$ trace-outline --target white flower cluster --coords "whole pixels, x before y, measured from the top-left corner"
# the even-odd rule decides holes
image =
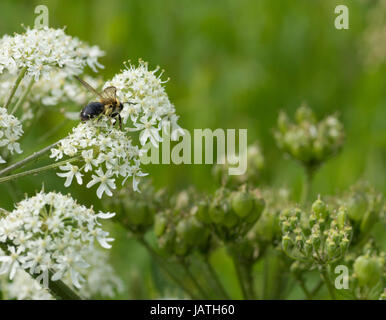
[[[22,126],[19,120],[14,116],[7,113],[7,109],[0,107],[0,147],[4,147],[7,146],[7,150],[13,154],[14,152],[19,153],[23,153],[18,142],[17,142],[20,138],[22,136],[23,132]],[[6,161],[0,156],[0,164]]]
[[[2,282],[2,292],[4,296],[8,299],[27,300],[52,300],[54,299],[47,289],[43,287],[34,279],[22,269],[18,269],[12,281],[5,279]]]
[[[158,67],[153,71],[148,70],[148,64],[140,59],[138,67],[131,65],[125,65],[126,68],[119,74],[115,75],[112,80],[107,82],[104,86],[115,86],[117,89],[117,95],[122,102],[128,102],[122,110],[121,115],[125,124],[130,120],[134,126],[131,130],[140,132],[140,142],[142,146],[146,144],[148,140],[157,148],[162,139],[159,132],[169,124],[171,125],[171,136],[172,140],[176,140],[178,136],[184,134],[183,130],[177,124],[178,117],[175,112],[175,107],[171,104],[163,86],[164,81],[161,80],[162,74],[156,75],[159,69]]]
[[[54,29],[45,27],[41,29],[32,29],[28,28],[23,34],[16,34],[13,36],[6,35],[0,39],[0,74],[7,70],[12,74],[18,73],[22,68],[27,68],[26,75],[34,77],[36,81],[41,78],[50,79],[51,71],[55,68],[60,68],[68,75],[80,74],[86,65],[90,66],[95,72],[97,67],[104,67],[98,63],[98,58],[105,54],[96,46],[89,47],[77,38],[66,35],[63,29]]]
[[[47,193],[40,192],[35,196],[24,200],[18,203],[15,209],[0,220],[0,240],[3,250],[7,251],[0,256],[0,274],[8,274],[11,281],[18,270],[23,269],[32,274],[39,275],[38,279],[42,280],[49,275],[49,269],[53,274],[51,280],[53,281],[61,279],[70,283],[77,288],[81,288],[81,283],[85,281],[82,270],[89,267],[87,259],[96,248],[95,244],[96,240],[103,248],[111,248],[109,242],[113,240],[106,231],[102,230],[97,219],[108,219],[115,215],[111,213],[101,213],[95,214],[93,210],[77,204],[75,200],[68,196],[53,192]]]
[[[124,285],[122,281],[117,275],[115,271],[109,263],[108,259],[109,257],[106,251],[98,250],[94,250],[86,257],[86,261],[90,266],[89,268],[79,270],[79,271],[85,279],[85,281],[79,291],[80,295],[85,298],[91,298],[106,297],[113,298],[115,294],[123,291]],[[2,284],[2,292],[8,299],[27,300],[50,300],[54,298],[47,289],[42,286],[34,279],[22,269],[18,269],[13,280],[3,279]],[[65,283],[71,286],[71,282],[68,278],[63,279]]]
[[[65,116],[72,120],[79,120],[79,110],[80,106],[84,105],[92,99],[94,95],[86,90],[76,79],[70,78],[61,70],[57,69],[50,72],[50,81],[42,79],[33,84],[33,90],[31,90],[21,106],[23,110],[20,120],[22,121],[32,119],[36,113],[31,110],[36,106],[40,107],[45,106],[49,107],[61,105],[62,108],[56,110],[58,111],[65,112]],[[7,73],[0,76],[0,103],[5,103],[11,89],[16,80],[16,76]],[[15,98],[20,99],[23,94],[27,89],[29,82],[27,78],[26,81],[22,81],[15,93]],[[94,78],[90,76],[85,76],[84,80],[95,88],[101,87],[103,83],[101,78]],[[78,106],[76,112],[71,112],[74,105]]]
[[[123,178],[122,185],[129,177],[133,177],[133,188],[138,191],[138,177],[147,175],[140,170],[140,158],[142,151],[137,146],[133,146],[131,140],[127,135],[128,132],[112,127],[111,118],[103,117],[98,121],[89,121],[79,124],[68,137],[62,139],[56,148],[51,149],[51,158],[58,160],[65,156],[72,157],[79,156],[81,166],[75,165],[68,163],[60,168],[63,172],[57,175],[66,178],[65,187],[71,186],[74,176],[79,185],[83,183],[83,179],[84,173],[91,172],[95,172],[88,183],[87,188],[99,184],[96,194],[100,199],[105,192],[108,196],[112,196],[111,190],[116,188],[116,179]]]

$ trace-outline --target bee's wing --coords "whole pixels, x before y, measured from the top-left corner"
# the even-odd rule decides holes
[[[103,90],[102,95],[105,100],[111,101],[115,101],[116,99],[116,91],[117,91],[116,87],[112,86],[109,86]]]
[[[98,96],[99,98],[104,99],[104,96],[89,84],[88,83],[77,76],[75,75],[74,77],[86,88],[91,92]]]

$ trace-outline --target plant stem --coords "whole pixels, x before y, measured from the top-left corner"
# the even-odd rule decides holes
[[[185,259],[181,258],[183,259],[180,259],[180,262],[184,269],[185,269],[186,273],[191,280],[194,284],[202,297],[205,299],[209,299],[208,295],[199,283],[190,270],[188,264],[187,264]]]
[[[56,146],[59,142],[59,141],[56,142],[44,148],[39,151],[35,152],[31,155],[18,162],[15,163],[0,171],[0,176],[2,176],[14,170],[23,166],[32,161],[36,160],[41,156],[47,152],[52,148]]]
[[[307,201],[310,191],[314,174],[315,171],[314,168],[309,167],[305,167],[305,177],[303,186],[302,191],[301,200],[301,204],[303,204],[304,205]]]
[[[205,255],[204,260],[208,270],[213,279],[215,283],[217,288],[221,294],[224,298],[229,300],[230,298],[224,287],[220,281],[220,280],[218,277],[216,272],[212,266],[209,260],[209,256],[207,255]]]
[[[34,78],[32,77],[29,82],[27,87],[23,94],[18,100],[16,104],[11,112],[11,114],[15,114],[15,113],[25,100],[31,88],[34,83]]]
[[[331,299],[335,300],[335,294],[333,286],[331,282],[326,268],[324,267],[320,270],[322,278],[323,279],[328,289]]]
[[[307,288],[303,279],[301,276],[296,276],[296,280],[297,280],[301,288],[306,296],[306,297],[308,300],[312,300],[312,296],[308,289]]]
[[[73,162],[82,158],[78,156],[69,159],[58,162],[48,165],[34,169],[15,174],[0,178],[0,183],[1,183],[14,180],[24,176],[35,174],[51,169],[58,167],[64,164]]]
[[[179,279],[168,269],[164,263],[163,258],[156,253],[153,249],[143,237],[137,237],[138,241],[142,244],[153,258],[157,261],[160,266],[169,277],[184,291],[193,299],[197,298],[193,292]]]
[[[323,280],[320,280],[314,288],[310,293],[311,297],[312,300],[314,296],[318,293],[320,289],[323,285],[324,281],[323,283]]]
[[[48,284],[48,288],[51,294],[55,297],[62,300],[82,300],[82,298],[77,294],[68,286],[62,281],[61,280],[53,281],[51,280],[52,276],[52,273],[53,272],[49,271]],[[9,243],[10,244],[14,246],[14,244],[8,240],[8,244],[6,243],[1,243],[0,241],[0,247],[6,254],[10,254],[8,247]],[[37,274],[31,274],[25,270],[29,275],[35,279],[39,277],[39,275]]]
[[[245,300],[248,299],[248,295],[246,287],[244,283],[242,272],[239,259],[238,258],[237,253],[231,248],[228,247],[228,250],[233,260],[234,265],[236,272],[237,277],[241,290],[242,294],[242,298]]]
[[[25,74],[27,70],[27,67],[24,67],[20,72],[13,85],[11,89],[10,95],[8,97],[3,107],[7,109],[18,87]]]
[[[256,295],[254,285],[254,281],[252,273],[252,265],[246,265],[248,266],[244,266],[243,268],[245,272],[246,278],[246,287],[248,299],[255,299],[256,297]]]

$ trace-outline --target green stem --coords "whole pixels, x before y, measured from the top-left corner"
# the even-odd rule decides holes
[[[323,285],[324,281],[323,283],[323,280],[320,280],[312,290],[310,293],[311,297],[312,300],[313,298],[319,291]]]
[[[77,294],[68,286],[62,281],[61,280],[53,281],[51,280],[52,276],[52,271],[49,271],[48,284],[48,288],[51,294],[55,297],[59,299],[66,300],[82,300],[80,296]],[[9,249],[8,251],[8,246],[10,243],[13,247],[15,245],[14,244],[8,241],[8,245],[7,243],[0,243],[0,247],[6,254],[10,254]],[[39,277],[39,275],[37,274],[31,274],[25,270],[29,275],[35,279]]]
[[[301,200],[301,204],[303,204],[304,205],[307,201],[311,188],[313,178],[315,170],[314,169],[309,167],[305,167],[305,177],[303,186],[302,191]]]
[[[230,298],[224,287],[221,282],[216,272],[212,266],[209,260],[209,256],[207,254],[204,259],[205,263],[210,274],[215,283],[217,288],[221,294],[224,298],[229,300]]]
[[[78,156],[69,159],[58,162],[48,165],[34,169],[15,174],[0,178],[0,184],[4,182],[10,181],[26,176],[39,173],[44,171],[58,167],[64,164],[73,162],[82,158]]]
[[[11,114],[15,114],[15,113],[21,105],[22,105],[31,89],[31,88],[34,83],[34,78],[32,77],[29,82],[27,87],[23,94],[18,100],[16,104],[11,112]]]
[[[323,267],[320,272],[323,280],[326,285],[330,295],[331,299],[335,300],[335,294],[333,286],[330,279],[326,268],[324,267]]]
[[[198,281],[192,273],[185,259],[181,258],[183,259],[180,259],[180,262],[184,269],[185,269],[186,273],[191,280],[192,281],[202,297],[205,299],[209,299],[208,295],[199,283]]]
[[[242,294],[242,298],[245,300],[248,299],[248,293],[246,287],[244,283],[242,272],[239,259],[238,258],[237,253],[232,250],[232,248],[228,248],[228,250],[232,258],[236,272],[236,274]]]
[[[246,287],[248,299],[255,299],[256,297],[256,295],[254,285],[254,279],[252,273],[252,265],[246,265],[248,266],[244,266],[243,268],[245,272],[246,278]]]
[[[59,143],[61,141],[58,141],[44,148],[39,151],[35,152],[31,155],[27,157],[22,160],[15,163],[0,171],[0,176],[2,176],[18,168],[22,167],[28,163],[32,161],[36,160],[42,156],[44,154],[49,151]]]
[[[11,89],[10,95],[8,97],[3,107],[7,109],[18,87],[25,74],[27,70],[27,67],[24,67],[20,72],[13,85]]]
[[[302,277],[300,276],[295,276],[297,281],[298,281],[299,284],[305,295],[308,300],[312,300],[312,296],[305,284],[305,283]]]
[[[179,279],[167,268],[164,262],[162,257],[156,253],[156,252],[148,243],[143,237],[137,237],[138,241],[142,244],[152,257],[157,261],[160,266],[164,271],[170,278],[173,281],[184,291],[193,299],[197,299],[197,298],[193,292]]]

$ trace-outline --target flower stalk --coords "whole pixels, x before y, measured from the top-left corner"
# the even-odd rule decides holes
[[[10,104],[12,99],[15,94],[16,91],[20,84],[20,83],[24,77],[24,76],[27,71],[27,67],[23,67],[25,68],[22,68],[12,87],[9,95],[5,103],[4,108],[6,108],[7,109]]]
[[[19,107],[23,104],[31,89],[35,81],[34,82],[34,78],[31,78],[26,89],[21,97],[19,98],[11,112],[11,114],[15,114]]]
[[[59,143],[59,141],[56,142],[44,148],[39,151],[35,152],[31,155],[1,170],[0,171],[0,177],[21,167],[33,161],[38,159],[47,152],[49,151]]]
[[[80,158],[82,157],[78,156],[72,158],[55,163],[41,167],[34,169],[15,174],[0,178],[0,183],[9,182],[7,181],[12,181],[21,177],[22,177],[43,172],[51,169],[56,168],[67,163],[70,163],[82,159]]]

